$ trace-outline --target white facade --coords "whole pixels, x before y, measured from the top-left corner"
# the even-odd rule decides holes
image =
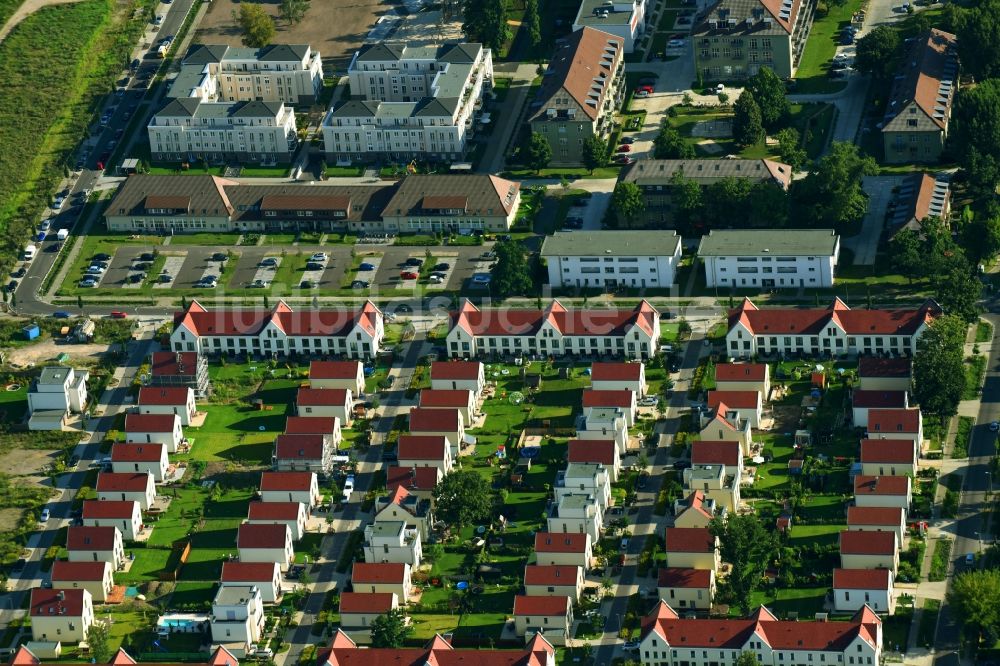
[[[610,440],[615,442],[617,450],[620,456],[624,456],[627,448],[629,435],[623,410],[615,408],[587,408],[581,418],[577,433],[577,439]]]
[[[211,45],[197,45],[185,59],[179,80],[186,75],[193,81],[197,80],[199,85],[192,86],[205,101],[282,101],[293,106],[314,104],[322,90],[323,72],[320,52],[307,45],[274,44],[260,49]],[[169,94],[183,97],[188,91],[178,89],[176,83]]]
[[[272,482],[268,480],[262,482],[260,490],[261,500],[265,502],[299,502],[311,509],[317,506],[322,501],[318,486],[317,474],[308,472],[309,476],[308,484],[286,483],[279,481]],[[285,474],[283,473],[266,473],[269,479],[281,479],[281,476],[269,476],[273,474]],[[290,474],[307,474],[302,472],[296,472]]]
[[[127,473],[119,474],[103,472],[98,475],[97,489],[98,499],[102,501],[133,501],[138,503],[141,510],[146,511],[152,506],[155,500],[155,488],[153,475],[149,472]]]
[[[65,415],[82,412],[86,405],[88,396],[86,383],[90,374],[86,371],[77,371],[72,368],[62,367],[46,367],[32,385],[28,395],[29,414],[38,411],[56,411],[61,412]]]
[[[260,591],[261,600],[266,604],[278,602],[283,593],[281,582],[281,570],[277,563],[245,563],[232,561],[223,563],[220,587],[252,585]]]
[[[82,522],[85,527],[115,527],[121,532],[123,540],[134,541],[141,531],[143,525],[140,506],[137,501],[116,502],[112,504],[106,501],[87,500],[84,504]],[[113,507],[116,511],[108,511],[109,506]],[[122,511],[117,511],[118,506],[124,507]]]
[[[174,414],[172,420],[167,421],[165,425],[160,423],[150,424],[151,421],[158,421],[162,419],[156,417],[166,417],[170,415],[127,414],[125,422],[126,441],[134,443],[161,443],[166,447],[167,453],[176,453],[184,438],[180,417]]]
[[[666,231],[617,231],[580,231],[558,232],[544,242],[541,255],[547,262],[549,285],[554,288],[569,287],[604,287],[625,286],[643,288],[669,288],[674,282],[676,269],[680,262],[682,250],[681,238],[675,234],[666,243],[657,237],[667,235]]]
[[[569,463],[565,470],[558,473],[554,490],[556,503],[565,495],[576,494],[587,494],[592,495],[597,499],[602,511],[606,511],[611,501],[611,490],[609,474],[602,464]]]
[[[615,0],[606,2],[605,0],[584,0],[581,4],[572,28],[574,32],[588,26],[623,39],[625,53],[632,53],[635,49],[635,44],[646,31],[647,0]]]
[[[125,561],[122,535],[118,528],[114,527],[113,538],[109,541],[103,540],[104,534],[98,536],[103,537],[90,544],[85,538],[78,544],[71,538],[67,548],[68,560],[72,562],[107,562],[117,570]],[[76,530],[85,530],[90,528],[80,527]]]
[[[405,563],[414,567],[418,566],[422,558],[421,538],[419,529],[407,527],[406,523],[401,521],[378,521],[366,526],[363,549],[365,562],[384,563]]]
[[[159,444],[146,445],[127,443],[113,445],[111,469],[112,473],[147,473],[152,475],[154,482],[162,482],[166,476],[168,468],[167,446]],[[142,456],[142,449],[149,449],[154,453],[159,452],[155,459],[151,456]],[[146,460],[138,460],[138,457],[150,458]]]
[[[592,494],[566,494],[551,508],[547,521],[548,531],[554,533],[583,533],[588,534],[593,542],[599,541],[603,524],[603,512],[599,503]]]
[[[175,404],[166,404],[161,400],[154,402],[149,400],[156,400],[156,394],[162,392],[160,387],[145,387],[140,390],[138,405],[139,414],[173,414],[179,417],[182,426],[188,426],[195,417],[197,413],[194,390],[190,387],[177,387],[184,395],[184,400]]]
[[[727,473],[726,465],[695,465],[683,471],[683,491],[686,496],[695,491],[702,491],[704,497],[714,501],[716,506],[735,513],[739,507],[741,499],[739,477]]]
[[[467,390],[472,391],[476,400],[480,398],[485,387],[485,377],[484,364],[477,361],[458,362],[462,372],[453,372],[454,368],[450,367],[448,362],[434,362],[431,367],[431,388],[435,390]]]
[[[713,230],[702,238],[698,253],[704,265],[707,287],[772,288],[832,288],[840,247],[840,237],[828,230],[762,230]]]
[[[249,515],[246,523],[251,524],[285,524],[291,532],[292,540],[297,541],[301,539],[306,532],[307,526],[307,517],[305,506],[300,502],[283,503],[261,502],[252,502],[250,506]],[[278,517],[278,513],[272,513],[268,511],[268,506],[280,506],[282,517]],[[294,504],[295,517],[283,517],[284,513]]]
[[[833,593],[834,611],[839,612],[853,612],[867,606],[878,613],[892,613],[895,606],[893,574],[888,570],[852,570],[838,569],[834,571]]]
[[[34,589],[31,594],[32,607],[30,612],[32,640],[42,642],[75,643],[85,640],[90,628],[95,621],[92,597],[87,589],[79,590]]]
[[[240,562],[276,562],[282,571],[286,571],[294,560],[294,552],[291,531],[286,525],[282,525],[285,535],[282,543],[268,544],[252,544],[247,542],[251,540],[241,540],[237,543]],[[246,527],[264,527],[264,525],[254,525],[244,524],[240,529],[240,539]]]
[[[251,644],[257,643],[263,635],[265,620],[262,597],[259,589],[252,585],[227,585],[219,588],[212,603],[211,632],[213,642],[221,644],[243,644],[245,650],[249,650]]]
[[[94,601],[104,603],[112,592],[114,587],[113,572],[112,566],[108,562],[90,563],[78,563],[58,560],[53,563],[50,580],[53,589],[84,589],[90,593]],[[81,567],[86,568],[87,573],[83,576],[74,574],[75,572],[82,571]]]

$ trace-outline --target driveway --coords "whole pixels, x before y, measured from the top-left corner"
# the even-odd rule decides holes
[[[906,176],[872,176],[863,178],[863,189],[869,195],[868,210],[862,222],[862,229],[858,234],[843,239],[843,246],[854,253],[853,265],[874,265],[884,221],[893,188],[902,183]]]

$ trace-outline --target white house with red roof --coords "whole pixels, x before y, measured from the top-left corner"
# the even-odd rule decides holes
[[[853,426],[868,429],[869,419],[869,411],[873,409],[905,409],[909,407],[907,391],[868,390],[860,389],[855,389],[852,394],[852,410]]]
[[[133,541],[137,539],[142,530],[143,525],[141,511],[139,502],[132,500],[120,501],[109,501],[88,500],[83,502],[81,518],[84,526],[91,527],[115,527],[119,529],[124,540]]]
[[[858,367],[859,388],[863,390],[892,391],[911,391],[911,371],[912,362],[910,358],[895,358],[867,356],[859,358]]]
[[[162,482],[166,477],[169,465],[166,445],[159,443],[127,443],[113,443],[111,451],[111,470],[115,473],[148,473],[152,475],[154,482]]]
[[[99,501],[133,501],[138,502],[141,510],[146,511],[151,507],[155,499],[154,475],[148,472],[100,472],[97,479],[96,490]]]
[[[582,595],[585,583],[584,572],[583,568],[578,566],[554,565],[529,565],[525,566],[524,582],[525,594],[531,596],[545,596],[570,597],[573,602],[578,602]]]
[[[342,439],[342,433],[340,421],[337,417],[315,416],[302,417],[298,416],[287,416],[284,432],[286,434],[315,434],[331,436],[334,449],[338,448]]]
[[[322,497],[319,491],[317,476],[314,472],[306,472],[263,472],[261,476],[260,491],[261,500],[265,502],[300,502],[310,509],[315,508],[321,501]]]
[[[325,655],[325,661],[321,660],[318,666],[428,666],[462,666],[473,662],[478,666],[555,666],[555,648],[540,634],[529,641],[524,650],[498,649],[456,649],[439,633],[423,648],[360,648],[344,631],[337,629],[327,650],[320,652]]]
[[[923,439],[922,416],[920,409],[915,407],[906,409],[869,409],[867,435],[870,439],[898,439],[915,441],[918,449],[922,445]]]
[[[281,584],[281,569],[277,562],[255,562],[225,561],[222,565],[222,571],[220,579],[221,587],[253,585],[259,589],[262,603],[275,603],[279,601],[283,592]]]
[[[620,409],[625,417],[626,425],[630,427],[634,426],[638,412],[636,393],[630,389],[601,390],[595,389],[587,389],[582,392],[582,405],[584,409],[591,408],[609,408]]]
[[[315,360],[310,363],[309,374],[310,387],[322,389],[326,388],[345,389],[350,390],[354,396],[362,396],[365,392],[365,381],[362,362],[356,360],[346,361],[319,361]]]
[[[644,363],[602,362],[596,362],[591,365],[591,389],[597,391],[613,391],[630,390],[638,397],[643,397],[646,392],[646,383]]]
[[[888,569],[848,569],[836,568],[833,573],[833,603],[835,612],[848,612],[857,611],[866,606],[878,613],[893,613],[895,606],[893,572]]]
[[[572,463],[595,463],[602,464],[608,471],[612,484],[618,480],[621,466],[621,460],[619,450],[615,441],[611,439],[572,439],[567,442],[567,462]]]
[[[473,391],[466,389],[422,389],[419,395],[419,407],[423,409],[456,409],[462,414],[463,424],[471,424],[477,415],[476,398]]]
[[[301,417],[314,416],[337,417],[343,425],[349,426],[353,419],[353,397],[350,389],[334,389],[300,388],[297,393],[295,404],[296,415]]]
[[[593,541],[589,534],[583,533],[561,533],[535,532],[534,550],[536,557],[536,564],[545,565],[579,566],[589,571],[593,557]]]
[[[184,439],[180,416],[173,414],[148,414],[128,413],[125,418],[125,426],[126,440],[130,442],[143,443],[161,443],[165,445],[168,453],[176,453]]]
[[[849,506],[847,513],[847,520],[848,530],[857,531],[887,531],[894,532],[901,547],[903,546],[906,534],[906,511],[898,507],[875,507]]]
[[[738,442],[728,441],[695,440],[691,444],[691,465],[722,465],[725,469],[726,474],[732,475],[739,479],[743,472],[743,454]]]
[[[577,439],[613,440],[618,450],[619,456],[625,455],[629,441],[629,434],[626,419],[622,410],[615,408],[587,408],[577,420]]]
[[[414,435],[429,436],[443,436],[447,438],[450,446],[452,460],[457,459],[465,436],[464,424],[460,411],[456,409],[436,409],[414,408],[409,412],[409,432]]]
[[[720,363],[715,366],[715,386],[718,391],[758,391],[766,401],[770,391],[770,375],[768,363]]]
[[[485,388],[485,368],[483,363],[478,361],[467,361],[454,360],[450,361],[436,361],[431,364],[431,390],[468,390],[473,392],[476,400],[480,398]]]
[[[409,494],[423,500],[431,501],[434,487],[440,482],[443,477],[441,470],[437,467],[405,466],[396,465],[386,468],[386,489],[391,493],[399,487],[405,488]]]
[[[307,526],[307,514],[304,503],[296,502],[269,502],[258,501],[249,503],[247,524],[275,524],[286,525],[291,532],[292,540],[297,541],[301,539],[306,532]]]
[[[412,493],[403,485],[397,485],[390,490],[388,495],[376,499],[373,522],[401,521],[405,523],[408,528],[417,530],[423,541],[428,537],[433,520],[431,500]]]
[[[882,655],[882,622],[870,608],[863,608],[849,621],[808,622],[795,620],[780,620],[764,606],[745,619],[707,619],[683,618],[665,602],[660,601],[644,619],[639,649],[641,663],[645,666],[677,666],[682,658],[690,666],[707,666],[722,664],[734,664],[743,652],[753,652],[761,665],[778,666],[790,664],[851,664],[880,664]]]
[[[558,502],[563,496],[573,494],[590,494],[596,498],[602,511],[606,511],[611,502],[611,482],[607,471],[603,465],[592,463],[569,463],[564,470],[558,471],[554,488],[555,501]]]
[[[856,506],[873,507],[898,507],[908,511],[912,502],[912,487],[911,478],[907,476],[886,476],[856,475],[854,479],[854,497]]]
[[[841,559],[841,567],[847,569],[873,569],[882,568],[889,569],[894,572],[898,570],[900,543],[894,531],[856,531],[846,530],[839,533],[839,547]]]
[[[392,610],[399,608],[399,597],[394,593],[342,592],[340,596],[339,612],[341,629],[359,637],[367,637],[370,633],[371,623],[378,617]]]
[[[759,309],[747,298],[740,305],[729,312],[726,345],[727,355],[738,358],[748,358],[755,355],[800,354],[809,356],[854,354],[873,355],[893,353],[911,356],[916,353],[916,341],[932,320],[941,314],[941,309],[934,301],[927,301],[917,309],[883,310],[852,310],[838,298],[828,308],[775,308]]]
[[[179,416],[182,426],[189,426],[197,413],[194,390],[187,386],[147,386],[140,388],[137,402],[139,414],[173,414]]]
[[[587,533],[595,543],[600,539],[603,522],[603,511],[600,504],[594,494],[585,493],[566,493],[550,506],[547,518],[547,528],[550,533]]]
[[[291,531],[286,524],[258,524],[244,523],[239,526],[237,536],[237,545],[240,562],[276,562],[283,572],[287,570],[294,560],[294,552]]]
[[[91,593],[85,589],[55,589],[33,588],[30,595],[29,610],[32,638],[36,642],[78,643],[85,640],[95,618]]]
[[[394,593],[402,602],[408,600],[411,587],[411,568],[409,564],[403,563],[380,563],[354,562],[350,581],[354,592],[383,593]]]
[[[516,595],[514,602],[513,612],[516,636],[529,640],[536,634],[542,634],[552,645],[565,645],[569,638],[574,619],[572,599],[568,596],[544,595]]]
[[[718,407],[702,414],[699,435],[699,439],[711,441],[730,441],[739,443],[743,457],[751,456],[752,438],[752,433],[750,421],[740,417],[738,412],[729,408],[725,405],[719,405]]]
[[[277,435],[275,440],[274,461],[274,467],[277,471],[286,472],[306,471],[321,474],[327,474],[333,470],[333,455],[335,448],[332,435],[326,434],[286,434]]]
[[[916,440],[900,439],[862,439],[860,446],[860,457],[863,474],[877,476],[915,476],[917,472],[917,459],[918,449]]]
[[[650,358],[657,351],[660,337],[659,312],[644,300],[633,309],[568,309],[555,299],[543,310],[499,308],[482,309],[464,299],[457,312],[452,314],[451,327],[445,339],[449,355],[456,358],[472,358],[483,355],[538,354],[544,356],[620,356],[636,359]]]
[[[674,527],[683,528],[695,528],[704,529],[708,527],[711,520],[719,510],[714,500],[705,496],[704,490],[694,490],[686,498],[675,500],[674,509],[675,516]]]
[[[762,413],[762,405],[761,394],[757,391],[731,391],[709,390],[707,400],[707,405],[709,409],[726,413],[734,410],[740,419],[748,421],[752,428],[760,428]]]
[[[453,467],[453,452],[455,447],[448,436],[444,434],[412,434],[410,435],[400,435],[397,444],[397,466],[405,468],[411,468],[434,467],[440,471],[442,477],[450,472]]]
[[[667,567],[682,568],[706,569],[717,571],[721,564],[718,538],[712,535],[708,528],[689,528],[667,527],[665,531],[665,551]]]
[[[125,558],[122,535],[117,527],[101,527],[71,526],[67,529],[66,545],[69,562],[108,562],[116,571],[124,564]]]
[[[353,359],[374,358],[384,337],[383,313],[369,300],[356,310],[328,308],[295,311],[282,300],[270,309],[207,308],[193,300],[186,309],[174,314],[174,329],[169,339],[172,351],[208,354],[247,354],[255,356],[285,356],[291,353],[306,355],[340,355]]]
[[[16,651],[7,666],[39,666],[43,663],[35,653],[42,654],[38,645],[33,645],[34,653],[25,645],[21,645]],[[196,664],[192,663],[191,666],[239,666],[239,662],[234,655],[221,646],[213,649],[210,657],[204,661]],[[138,662],[123,649],[119,648],[109,661],[105,662],[107,666],[134,666]],[[60,663],[72,666],[91,666],[96,662],[92,659],[84,662],[60,661]],[[168,662],[147,662],[142,663],[158,666],[167,666]]]
[[[104,603],[112,593],[114,586],[112,565],[105,561],[76,562],[61,560],[55,560],[52,565],[50,579],[52,588],[59,589],[83,589],[88,591],[94,600],[100,603]]]
[[[710,569],[701,569],[667,567],[659,569],[657,587],[660,599],[668,604],[681,610],[690,610],[707,611],[711,609],[716,590],[715,572]]]

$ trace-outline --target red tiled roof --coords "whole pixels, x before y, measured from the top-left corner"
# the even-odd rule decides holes
[[[640,381],[643,365],[640,363],[608,362],[594,362],[591,367],[591,378],[592,382],[599,381]]]
[[[302,505],[297,502],[266,502],[256,501],[249,503],[248,520],[297,520],[302,509]]]
[[[570,596],[517,595],[514,602],[513,615],[518,616],[566,616],[572,602]]]
[[[125,424],[125,431],[127,434],[136,433],[168,433],[174,431],[175,421],[179,419],[178,415],[170,414],[141,414],[131,413],[126,415]]]
[[[712,514],[709,510],[705,508],[705,498],[703,490],[696,490],[687,497],[686,502],[687,506],[684,511],[690,510],[698,512],[711,519]]]
[[[342,631],[338,629],[335,634],[328,649],[319,652],[319,666],[472,666],[547,666],[554,657],[555,649],[540,634],[536,634],[523,650],[499,649],[456,650],[438,634],[424,648],[360,648]]]
[[[763,382],[767,373],[767,365],[762,363],[727,363],[715,365],[716,378],[716,382],[737,382],[741,381],[752,382]]]
[[[905,510],[899,507],[872,507],[852,506],[848,508],[847,519],[847,524],[850,526],[854,525],[875,526],[898,526],[904,524],[905,514]]]
[[[862,357],[859,360],[859,377],[875,377],[898,378],[909,377],[911,370],[911,359],[903,358],[892,359],[894,358]]]
[[[117,528],[112,526],[96,527],[70,526],[67,530],[66,546],[68,551],[112,551],[116,542],[116,536]]]
[[[74,582],[83,581],[104,581],[106,572],[110,564],[104,561],[96,562],[74,562],[58,560],[52,563],[51,578],[54,587],[60,587],[54,583],[61,581]]]
[[[833,573],[833,588],[842,589],[887,590],[891,581],[892,571],[886,568],[874,569],[846,569],[836,568]]]
[[[879,495],[904,496],[908,493],[910,486],[910,482],[909,477],[903,476],[867,476],[859,475],[854,477],[854,492],[855,496],[864,495]]]
[[[410,490],[431,490],[440,481],[440,471],[435,467],[410,467],[392,466],[387,469],[387,489],[391,491],[396,487],[402,486]]]
[[[112,462],[160,462],[163,458],[164,445],[159,443],[117,443],[112,446],[111,456]]]
[[[356,380],[361,370],[362,365],[360,361],[312,361],[310,365],[309,374],[309,379],[343,379]]]
[[[460,412],[456,409],[427,409],[415,408],[410,411],[409,418],[409,428],[411,432],[457,432],[461,421]]]
[[[714,409],[722,405],[732,409],[754,409],[758,407],[760,403],[760,396],[758,391],[729,391],[709,390],[707,402],[709,407]]]
[[[397,447],[397,459],[402,460],[421,460],[444,461],[447,447],[447,438],[442,435],[399,435]]]
[[[857,389],[853,391],[852,402],[852,407],[869,408],[905,408],[907,404],[907,397],[905,391],[897,391],[865,390]]]
[[[715,539],[707,528],[669,528],[665,528],[665,552],[711,553],[715,551]]]
[[[304,388],[300,388],[297,393],[296,404],[300,406],[343,406],[347,403],[349,390],[347,389],[328,388],[322,389]]]
[[[285,548],[289,527],[284,524],[243,524],[239,525],[237,537],[237,548],[252,548],[281,549]]]
[[[152,479],[152,475],[148,472],[136,473],[126,472],[122,473],[104,472],[99,472],[96,486],[97,492],[115,492],[138,493],[145,493]]]
[[[70,617],[81,617],[83,613],[84,601],[84,589],[53,589],[35,588],[31,590],[30,605],[30,613],[31,617],[60,615],[64,613]]]
[[[891,555],[896,552],[897,544],[895,533],[890,531],[845,531],[840,532],[840,553],[845,554],[870,555]]]
[[[577,566],[563,565],[527,565],[525,568],[524,585],[544,585],[548,586],[561,585],[576,586],[581,568]]]
[[[634,393],[631,389],[613,390],[600,390],[588,389],[583,391],[582,398],[582,406],[585,408],[592,407],[596,408],[609,407],[615,407],[627,409],[632,407],[634,399]]]
[[[311,489],[315,474],[311,472],[263,472],[261,478],[260,491],[306,491]]]
[[[586,552],[586,547],[588,536],[586,533],[559,533],[539,532],[535,534],[535,541],[534,548],[536,553],[544,552],[547,553],[574,553],[581,554]]]
[[[343,592],[340,596],[340,613],[358,613],[381,614],[385,613],[393,608],[393,593],[369,593]]]
[[[82,519],[131,519],[134,515],[135,509],[138,505],[137,501],[104,500],[100,501],[96,500],[88,500],[83,502],[82,513]]]
[[[896,432],[911,433],[917,433],[920,426],[920,411],[918,407],[908,409],[870,409],[868,417],[868,432],[874,436],[878,433],[892,433]]]
[[[352,582],[357,583],[403,583],[405,575],[405,564],[401,563],[369,563],[355,562],[353,566],[351,578]]]
[[[687,568],[660,568],[658,574],[658,587],[700,589],[706,589],[711,586],[712,576],[712,570],[706,570]]]
[[[861,443],[861,462],[866,463],[892,463],[913,464],[915,456],[915,443],[911,440],[887,439],[863,439]]]
[[[727,441],[694,440],[691,445],[691,461],[693,465],[717,464],[736,467],[741,463],[742,455],[739,442]]]
[[[293,311],[283,300],[269,310],[215,309],[210,311],[194,300],[186,310],[174,314],[175,327],[183,325],[198,336],[258,336],[267,324],[272,324],[289,336],[344,336],[351,332],[356,324],[370,334],[374,334],[377,319],[382,314],[375,305],[368,300],[358,311],[325,307],[320,310]]]
[[[481,310],[466,299],[452,318],[453,323],[472,335],[509,336],[534,335],[546,321],[564,336],[622,336],[637,326],[650,335],[654,335],[653,326],[657,312],[648,302],[642,301],[634,310],[568,310],[554,299],[545,310],[493,309]]]
[[[531,108],[533,112],[528,118],[529,122],[539,121],[549,117],[547,109],[560,105],[573,104],[570,108],[586,114],[589,121],[597,121],[602,109],[609,103],[614,89],[611,83],[623,57],[623,39],[598,29],[586,26],[567,35],[561,48],[557,48],[549,63],[546,74]]]
[[[197,374],[198,352],[178,352],[162,351],[152,353],[151,368],[151,375],[156,376],[192,376]]]
[[[471,400],[471,391],[467,389],[463,390],[427,389],[420,390],[419,401],[419,407],[424,408],[467,408]]]
[[[573,439],[568,441],[568,462],[579,463],[601,463],[609,468],[614,465],[616,449],[616,443],[612,440]]]
[[[138,406],[144,406],[151,405],[168,406],[187,405],[188,393],[193,390],[189,387],[165,387],[149,386],[140,388],[138,399]]]
[[[279,460],[323,460],[326,447],[325,435],[315,434],[282,434],[275,439],[275,457]]]
[[[933,319],[940,314],[940,308],[930,300],[918,309],[900,310],[851,310],[838,298],[828,308],[769,308],[761,311],[748,299],[744,299],[743,304],[729,312],[729,329],[741,322],[752,334],[773,334],[818,335],[831,322],[850,335],[914,335],[921,325]]]
[[[483,364],[477,361],[436,361],[431,364],[431,380],[478,380]]]
[[[275,568],[279,566],[277,562],[246,562],[228,561],[223,563],[220,581],[237,583],[250,582],[270,582],[274,580]]]
[[[339,417],[313,416],[287,416],[284,434],[333,434],[337,428]]]

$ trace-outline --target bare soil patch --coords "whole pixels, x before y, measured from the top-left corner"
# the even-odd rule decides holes
[[[38,450],[17,448],[0,455],[0,470],[8,474],[20,476],[35,476],[42,475],[45,468],[52,462],[55,455],[60,452],[53,450]]]
[[[52,361],[61,353],[67,353],[70,357],[69,365],[81,365],[90,366],[100,361],[101,356],[109,350],[109,346],[105,344],[57,344],[53,339],[47,339],[39,343],[12,349],[8,353],[8,363],[17,368],[24,368]]]
[[[0,532],[5,533],[11,533],[16,530],[24,510],[15,508],[0,509]]]

